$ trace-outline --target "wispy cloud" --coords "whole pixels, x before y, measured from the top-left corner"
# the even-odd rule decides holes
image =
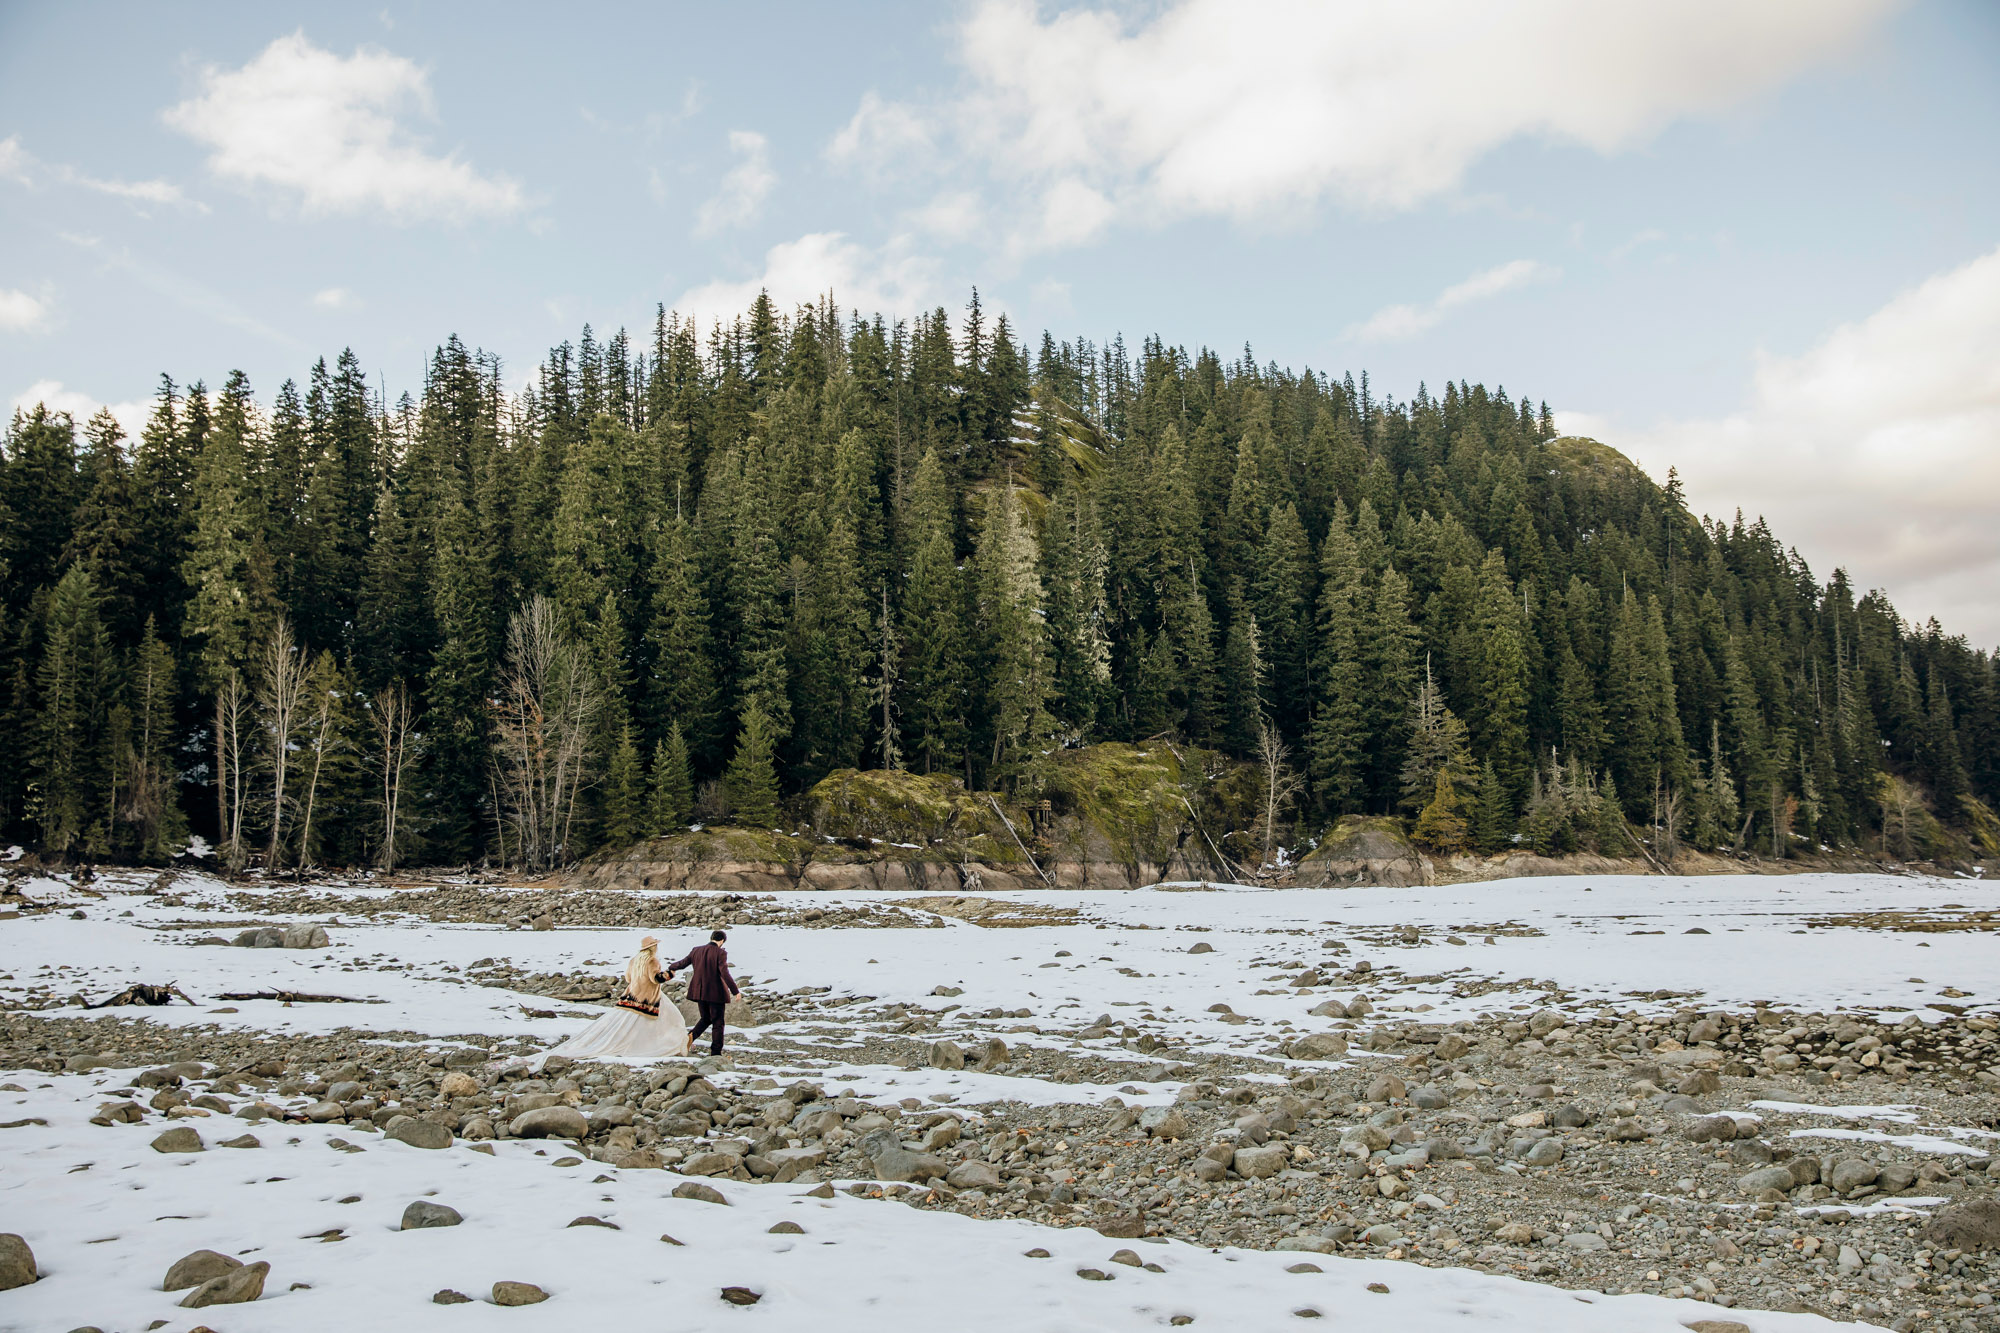
[[[340,310],[354,308],[360,304],[358,298],[349,290],[343,287],[329,287],[316,292],[311,299],[311,304],[318,308],[328,310]]]
[[[136,203],[189,208],[204,213],[209,211],[206,205],[187,198],[178,185],[159,179],[128,181],[94,176],[67,164],[45,162],[37,158],[20,143],[18,135],[0,141],[0,177],[31,188],[37,188],[43,180],[96,192]]]
[[[1346,337],[1365,342],[1401,341],[1419,336],[1441,323],[1454,309],[1501,295],[1540,280],[1554,279],[1561,274],[1558,269],[1535,260],[1519,259],[1487,269],[1445,289],[1432,301],[1419,304],[1397,304],[1382,308],[1367,320],[1346,330]]]
[[[727,143],[739,162],[724,176],[717,193],[701,205],[696,222],[696,235],[714,236],[732,227],[745,225],[755,220],[779,178],[769,164],[767,139],[754,131],[730,131]]]
[[[241,69],[205,68],[198,95],[163,112],[164,122],[210,148],[209,166],[218,176],[249,186],[270,186],[296,198],[306,214],[381,213],[400,221],[512,215],[528,206],[522,187],[506,176],[483,174],[451,154],[432,154],[417,142],[400,118],[407,109],[434,114],[427,72],[406,58],[366,47],[345,58],[313,45],[301,32],[277,39]]]

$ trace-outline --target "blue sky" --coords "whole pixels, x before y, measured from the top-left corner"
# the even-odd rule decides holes
[[[1391,5],[1183,0],[1104,10],[1018,3],[594,7],[579,18],[544,6],[0,6],[0,405],[37,398],[80,412],[105,402],[132,416],[163,370],[184,381],[244,368],[262,394],[348,344],[392,394],[416,387],[428,349],[450,332],[503,355],[518,374],[580,326],[648,328],[656,301],[706,316],[767,285],[786,302],[832,287],[843,303],[896,313],[963,304],[973,283],[1027,333],[1145,336],[1358,375],[1399,397],[1450,376],[1526,392],[1661,474],[1677,464],[1699,506],[1762,512],[1824,572],[1836,563],[1985,645],[2000,636],[2000,110],[2000,10],[1984,2],[1690,0],[1661,6],[1420,0]]]

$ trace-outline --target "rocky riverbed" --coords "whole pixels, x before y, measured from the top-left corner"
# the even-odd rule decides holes
[[[1715,1306],[1719,1329],[1756,1311],[1805,1312],[1899,1329],[2000,1329],[2000,1021],[1978,995],[1906,1012],[1709,1001],[1661,989],[1620,996],[1580,993],[1550,979],[1424,972],[1355,955],[1424,937],[1541,939],[1541,927],[1511,919],[1442,927],[1430,921],[1355,926],[1308,958],[1296,930],[1274,922],[1251,986],[1201,1009],[1179,988],[1107,1009],[962,1004],[963,987],[760,986],[727,1057],[638,1068],[535,1060],[550,1041],[536,1032],[370,1026],[359,1005],[312,1033],[277,1036],[243,1024],[239,1009],[80,1012],[44,991],[0,1015],[1,1094],[88,1088],[92,1127],[109,1136],[193,1130],[206,1147],[265,1126],[324,1125],[355,1151],[386,1138],[407,1147],[493,1150],[538,1141],[609,1170],[794,1189],[823,1183],[870,1201],[1098,1233],[1108,1242],[1184,1241],[1217,1250],[1290,1251],[1305,1266],[1365,1258],[1499,1274],[1581,1291],[1648,1293]],[[528,933],[472,936],[495,950],[431,980],[557,998],[585,1016],[609,998],[615,966],[548,968],[505,957],[500,942]],[[953,944],[1026,937],[973,924],[888,904],[828,904],[858,931],[956,922]],[[366,920],[360,900],[279,900],[253,893],[263,919],[299,913]],[[170,891],[160,914],[238,918],[237,896]],[[342,968],[353,979],[402,966],[384,951],[387,916]],[[741,917],[742,903],[656,894],[663,911]],[[1166,956],[1128,951],[1106,979],[1145,984]],[[811,898],[766,907],[780,930],[810,929]],[[1072,931],[1120,927],[1056,915]]]

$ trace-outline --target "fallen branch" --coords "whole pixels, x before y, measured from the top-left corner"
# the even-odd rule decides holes
[[[84,1005],[88,1009],[99,1009],[107,1007],[142,1006],[169,1006],[175,997],[193,1006],[197,1003],[178,988],[177,983],[170,982],[162,987],[143,983],[137,984],[99,1003]]]
[[[223,993],[218,998],[231,1001],[276,1000],[287,1004],[296,1003],[387,1003],[383,1000],[307,993],[284,990],[268,990],[251,992]]]

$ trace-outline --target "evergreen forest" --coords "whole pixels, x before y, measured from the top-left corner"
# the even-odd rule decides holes
[[[2000,797],[2000,661],[1935,623],[1907,624],[1884,595],[1816,575],[1761,522],[1705,520],[1607,446],[1555,433],[1548,407],[1462,380],[1398,403],[1359,381],[1164,345],[1025,338],[973,297],[967,309],[890,322],[820,303],[785,313],[768,299],[708,330],[661,310],[649,335],[582,336],[551,351],[527,387],[454,337],[434,351],[420,393],[386,401],[351,350],[260,397],[240,371],[211,384],[165,377],[137,440],[104,411],[82,423],[40,406],[14,414],[0,457],[0,696],[9,761],[0,766],[0,837],[62,859],[164,862],[197,841],[238,867],[500,863],[543,869],[698,821],[765,826],[798,817],[800,794],[834,770],[901,768],[1032,801],[1062,749],[1162,737],[1260,775],[1263,847],[1302,847],[1349,815],[1390,816],[1435,850],[1722,849],[1781,857],[1852,848],[1909,858],[1993,845]]]

